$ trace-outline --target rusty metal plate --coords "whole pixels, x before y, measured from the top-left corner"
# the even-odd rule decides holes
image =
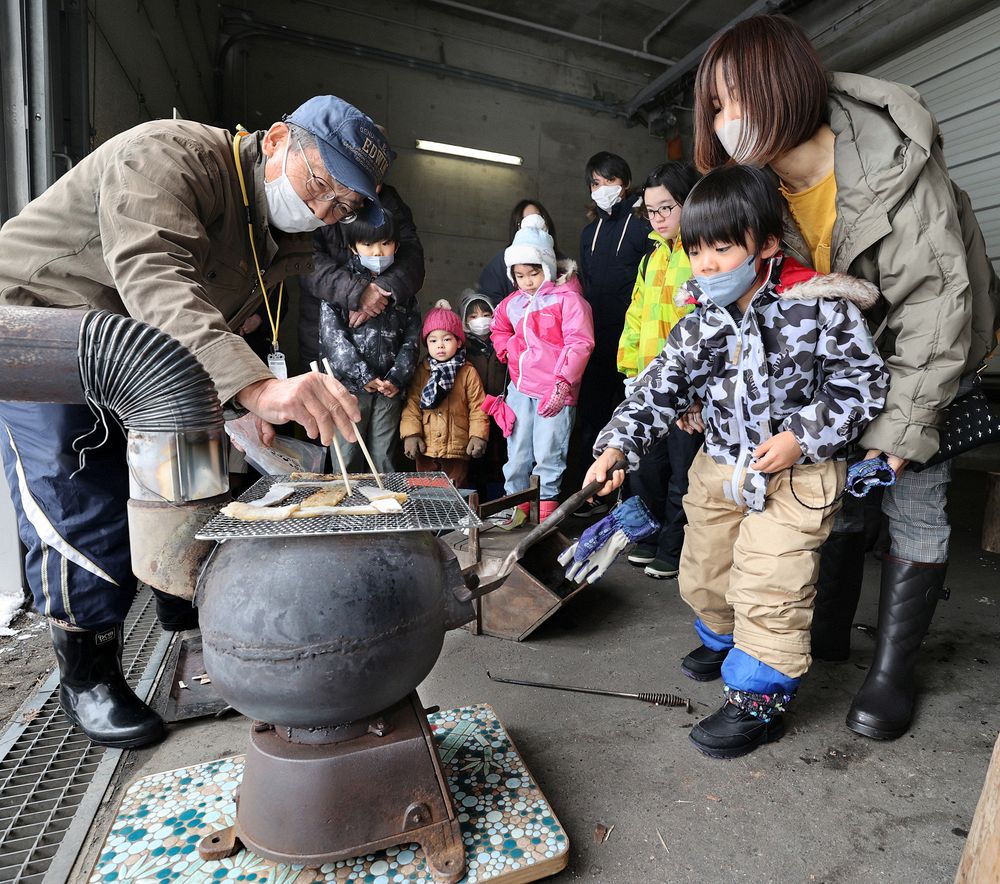
[[[181,641],[175,668],[171,681],[171,685],[163,717],[168,722],[173,722],[218,715],[230,707],[218,693],[211,682],[197,677],[206,674],[203,657],[202,637],[198,635]]]

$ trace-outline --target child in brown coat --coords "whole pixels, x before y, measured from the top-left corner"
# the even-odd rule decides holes
[[[406,456],[416,461],[418,471],[443,471],[460,488],[467,479],[469,459],[482,457],[486,450],[489,428],[488,419],[481,407],[485,393],[477,371],[466,361],[465,338],[461,319],[443,299],[425,317],[422,334],[429,355],[418,367],[409,389],[400,427]]]

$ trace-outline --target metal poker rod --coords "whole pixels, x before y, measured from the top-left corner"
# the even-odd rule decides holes
[[[684,707],[688,713],[692,711],[692,704],[690,699],[667,693],[650,693],[646,692],[638,693],[620,692],[543,683],[497,677],[492,676],[488,670],[487,677],[492,681],[509,684],[613,697],[635,699],[655,705],[674,707]]]

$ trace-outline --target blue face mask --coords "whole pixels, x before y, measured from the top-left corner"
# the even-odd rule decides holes
[[[370,256],[358,254],[359,262],[367,269],[376,275],[383,273],[394,261],[394,255]]]
[[[711,276],[695,276],[694,278],[705,297],[722,307],[727,307],[737,301],[753,284],[757,275],[755,256],[751,256],[743,263],[734,269]]]

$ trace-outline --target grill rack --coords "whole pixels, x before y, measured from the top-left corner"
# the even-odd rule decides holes
[[[196,539],[221,541],[238,539],[408,532],[413,531],[438,531],[482,527],[483,523],[472,511],[465,500],[443,472],[398,472],[379,474],[387,490],[407,493],[407,499],[400,514],[324,516],[267,522],[247,522],[216,514],[196,535]],[[251,502],[264,496],[273,485],[288,483],[290,479],[280,476],[264,476],[237,498],[241,502]],[[300,487],[280,505],[300,502],[316,490],[318,485]],[[370,474],[349,474],[352,485],[375,486],[374,477]],[[363,494],[355,491],[340,505],[361,505],[370,502]]]

